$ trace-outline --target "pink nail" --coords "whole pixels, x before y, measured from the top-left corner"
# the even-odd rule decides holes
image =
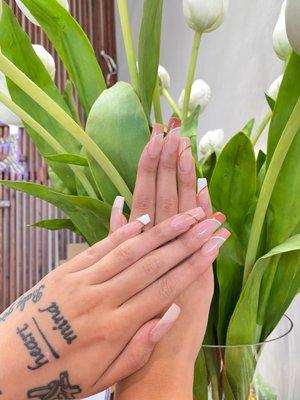
[[[198,193],[199,193],[205,188],[208,186],[207,179],[205,178],[199,178],[197,183],[198,185]]]
[[[206,216],[204,211],[201,207],[197,207],[197,208],[190,210],[184,214],[187,214],[191,216],[198,222],[199,222]]]
[[[147,147],[148,155],[149,153],[150,158],[156,158],[160,155],[163,145],[164,140],[164,136],[162,132],[161,134],[155,134],[152,138]]]
[[[164,335],[169,331],[179,316],[181,311],[180,307],[175,304],[173,304],[167,311],[154,328],[151,330],[150,335],[150,340],[154,343],[155,343],[159,342]]]
[[[181,140],[179,159],[179,167],[182,172],[189,172],[193,168],[194,164],[193,158],[192,157],[190,141],[184,140],[182,142]]]
[[[214,236],[203,245],[202,250],[202,254],[205,256],[211,256],[216,255],[219,249],[225,242],[230,236],[230,232],[225,229],[222,229],[222,234],[220,231],[220,234],[215,236]]]
[[[135,236],[136,235],[142,232],[142,230],[150,221],[151,220],[148,214],[146,214],[138,218],[134,221],[129,223],[121,228],[120,228],[122,231],[122,233],[129,237]]]
[[[221,225],[221,224],[218,220],[214,219],[208,219],[200,223],[193,228],[193,233],[197,236],[201,238],[202,240],[210,237]]]
[[[174,230],[179,232],[183,232],[189,229],[196,221],[195,222],[195,217],[186,213],[185,214],[181,214],[174,217],[172,219],[170,224],[171,226]]]
[[[115,209],[120,210],[121,214],[123,211],[124,205],[124,201],[125,201],[124,197],[120,196],[117,196],[115,199],[112,207]]]
[[[153,125],[152,133],[152,137],[153,137],[157,135],[164,135],[164,126],[161,124],[157,123]]]
[[[177,117],[173,117],[169,120],[168,129],[167,131],[169,132],[179,127],[180,129],[181,123],[180,119],[176,118]]]

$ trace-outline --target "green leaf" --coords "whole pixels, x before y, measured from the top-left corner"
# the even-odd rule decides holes
[[[197,106],[193,112],[185,119],[183,121],[181,127],[180,134],[182,137],[186,137],[190,138],[192,151],[193,156],[195,160],[198,160],[197,138],[197,132],[199,120],[200,110],[200,106]]]
[[[21,28],[9,6],[3,1],[3,13],[0,22],[0,45],[2,53],[6,56],[21,70],[42,89],[58,104],[67,112],[69,112],[68,108],[46,69],[34,51],[28,36]],[[54,138],[70,153],[78,153],[79,147],[75,140],[55,121],[34,101],[28,96],[17,86],[8,80],[8,86],[12,99],[31,116],[51,133]],[[55,173],[65,184],[68,189],[73,192],[76,191],[74,175],[69,166],[59,166],[51,164],[52,168]],[[26,129],[42,155],[53,153],[52,147],[35,132],[27,126]]]
[[[209,157],[206,157],[202,165],[203,176],[207,179],[209,185],[217,162],[217,156],[216,152],[212,152],[212,153],[207,156]]]
[[[30,226],[30,227],[34,227],[41,228],[54,231],[63,229],[67,229],[78,234],[79,232],[70,219],[66,219],[60,218],[62,219],[55,219],[45,220],[39,221],[31,225]]]
[[[27,182],[1,180],[0,183],[9,188],[21,191],[46,201],[52,204],[64,212],[71,220],[76,228],[86,240],[91,245],[97,242],[108,235],[109,223],[111,207],[105,203],[99,200],[91,198],[78,196],[67,195],[54,190],[48,187]]]
[[[274,99],[273,99],[269,96],[266,94],[265,95],[266,99],[271,110],[273,111],[275,107],[275,103]]]
[[[242,130],[242,132],[246,134],[249,138],[250,137],[255,123],[255,119],[254,118],[250,120],[249,120],[245,126]]]
[[[48,155],[44,157],[46,160],[60,163],[65,164],[69,164],[81,166],[88,166],[88,162],[87,158],[78,155],[72,154],[55,154],[53,155]]]
[[[228,223],[238,236],[243,230],[243,225],[248,213],[254,198],[256,187],[256,162],[253,147],[251,141],[245,134],[241,132],[236,135],[226,144],[219,157],[211,179],[210,191],[214,207],[224,213],[227,217]]]
[[[64,87],[63,96],[64,99],[69,108],[73,118],[77,123],[78,125],[82,125],[81,124],[80,118],[78,112],[78,107],[75,101],[75,99],[73,93],[73,85],[71,81],[69,80],[67,80]]]
[[[261,150],[260,149],[257,157],[256,165],[257,163],[257,173],[258,175],[260,171],[264,164],[266,160],[266,154]]]
[[[138,164],[141,153],[149,139],[149,127],[141,104],[137,96],[132,87],[128,84],[123,82],[119,82],[111,88],[104,91],[94,105],[88,118],[86,127],[86,131],[95,142],[110,160],[125,181],[130,190],[134,190],[135,183]],[[93,158],[88,155],[90,166],[96,183],[103,198],[107,203],[112,204],[115,198],[118,193],[114,186],[103,171],[94,161]]]
[[[160,56],[160,50],[161,30],[162,18],[163,0],[144,0],[142,24],[141,25],[139,40],[138,60],[139,76],[140,96],[147,117],[149,118],[151,109],[154,91],[156,84],[158,67]]]
[[[82,105],[87,116],[95,101],[106,87],[105,81],[91,44],[83,30],[77,22],[65,8],[61,6],[58,1],[40,0],[23,0],[24,4],[39,23],[49,38],[62,61],[69,75],[77,90]]]

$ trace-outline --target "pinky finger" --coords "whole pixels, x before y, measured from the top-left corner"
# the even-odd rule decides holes
[[[124,201],[124,197],[118,196],[117,196],[113,204],[112,209],[110,220],[110,233],[112,233],[123,226],[127,223],[126,217],[123,215]]]
[[[182,309],[174,303],[166,312],[162,318],[149,321],[141,327],[122,352],[106,371],[95,385],[93,389],[97,392],[105,389],[111,386],[141,369],[149,360],[155,346],[172,327],[178,318]]]

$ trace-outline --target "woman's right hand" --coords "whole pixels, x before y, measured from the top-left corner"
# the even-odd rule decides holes
[[[134,372],[145,364],[155,345],[168,330],[179,315],[179,307],[173,305],[160,320],[156,317],[172,303],[214,260],[217,254],[203,255],[201,248],[219,227],[213,219],[206,220],[202,208],[197,208],[168,219],[146,231],[142,232],[147,216],[131,222],[119,229],[102,241],[50,273],[34,288],[17,301],[0,316],[0,399],[36,399],[81,398],[98,392]]]

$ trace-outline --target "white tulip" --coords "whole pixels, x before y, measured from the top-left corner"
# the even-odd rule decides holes
[[[183,11],[186,21],[190,28],[196,31],[201,32],[209,32],[214,30],[218,28],[222,23],[228,10],[229,0],[183,0]]]
[[[273,47],[276,53],[281,60],[285,60],[289,57],[292,52],[292,48],[289,41],[287,34],[286,28],[285,15],[287,2],[284,0],[284,1],[281,8],[280,14],[273,33]]]
[[[27,7],[23,4],[22,0],[15,0],[17,5],[25,16],[27,17],[29,21],[38,26],[40,25],[30,12]],[[69,5],[68,0],[57,0],[68,12],[69,10]]]
[[[158,70],[158,75],[161,88],[163,88],[167,90],[170,88],[170,76],[167,70],[161,65],[159,65]]]
[[[54,79],[55,73],[55,63],[53,58],[42,45],[33,45],[33,49],[45,67],[52,79]],[[0,103],[0,120],[8,125],[23,126],[23,124],[20,118],[4,105],[5,104]],[[11,98],[8,88],[6,79],[4,74],[0,72],[0,92],[6,95],[7,97]]]
[[[44,65],[50,76],[51,76],[52,80],[54,80],[56,71],[56,67],[54,59],[52,56],[43,46],[38,44],[35,44],[34,43],[33,48],[36,54]]]
[[[211,90],[208,84],[199,78],[198,80],[194,81],[193,85],[192,86],[189,107],[189,111],[192,112],[199,104],[200,106],[200,112],[202,113],[208,104],[211,98]],[[181,93],[178,103],[179,103],[179,106],[182,110],[183,106],[184,98],[185,94],[185,90],[184,89]]]
[[[300,54],[300,4],[299,0],[288,0],[287,2],[286,13],[286,25],[287,35],[290,43],[292,47],[296,53]]]
[[[208,131],[201,139],[199,143],[199,149],[201,153],[205,155],[206,154],[211,151],[217,150],[221,148],[224,142],[225,135],[223,130],[222,129],[218,129],[216,130]]]
[[[277,78],[270,86],[267,92],[268,96],[274,100],[275,102],[277,99],[278,95],[283,78],[283,74]]]

